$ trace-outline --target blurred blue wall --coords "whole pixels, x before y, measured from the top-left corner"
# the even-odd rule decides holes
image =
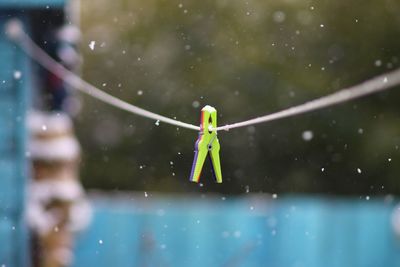
[[[27,266],[27,237],[25,224],[23,220],[25,184],[27,173],[27,163],[25,155],[25,139],[26,135],[25,126],[25,115],[27,108],[28,98],[30,87],[30,71],[28,59],[23,52],[16,47],[7,37],[5,33],[5,26],[8,19],[13,17],[17,17],[25,22],[28,17],[24,14],[14,11],[0,9],[0,266]]]
[[[0,263],[0,267],[24,267],[29,266],[27,229],[24,220],[25,185],[29,175],[28,170],[28,161],[26,155],[26,136],[25,117],[30,103],[29,99],[34,88],[30,58],[22,51],[7,37],[6,28],[8,20],[15,18],[20,19],[24,25],[25,30],[29,32],[29,10],[33,8],[38,9],[45,9],[56,6],[61,7],[67,1],[63,0],[0,0]]]
[[[76,248],[76,267],[100,266],[186,266],[244,266],[305,267],[380,267],[400,266],[400,240],[394,235],[391,225],[391,214],[394,208],[393,201],[382,199],[361,200],[351,199],[336,199],[312,197],[288,197],[273,199],[267,196],[250,196],[243,198],[197,197],[134,197],[125,198],[98,197],[94,198],[95,215],[93,223],[88,231],[80,235]]]

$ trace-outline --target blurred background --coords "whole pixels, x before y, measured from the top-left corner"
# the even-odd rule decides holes
[[[73,232],[66,263],[45,266],[305,266],[400,266],[400,212],[397,204],[400,191],[400,125],[399,90],[392,90],[322,110],[269,123],[219,133],[223,184],[214,183],[209,162],[205,164],[199,184],[189,182],[196,132],[145,119],[116,109],[85,95],[76,95],[72,89],[65,89],[74,97],[73,112],[68,112],[74,123],[74,132],[79,143],[80,181],[87,192],[91,207],[91,223]],[[256,0],[240,1],[216,0],[194,1],[138,0],[98,1],[25,0],[18,4],[10,0],[1,0],[0,5],[0,22],[2,26],[11,17],[19,17],[42,48],[51,50],[44,28],[62,24],[75,25],[80,31],[80,41],[72,45],[80,53],[74,66],[65,65],[99,88],[130,103],[163,115],[199,125],[201,108],[208,104],[217,108],[219,126],[275,112],[334,92],[400,67],[400,2],[393,0],[372,1]],[[32,227],[27,227],[23,215],[26,211],[24,188],[35,172],[35,159],[26,153],[28,129],[24,125],[24,111],[41,106],[50,93],[42,90],[43,71],[11,45],[7,51],[6,31],[2,29],[3,55],[0,49],[1,66],[12,66],[0,73],[0,93],[6,94],[14,86],[13,100],[1,99],[0,106],[4,112],[0,125],[13,125],[13,149],[4,148],[0,166],[0,174],[18,177],[4,187],[0,202],[0,240],[10,240],[0,251],[0,266],[30,266],[30,255],[39,255],[31,241]],[[5,171],[10,164],[13,173]]]
[[[395,1],[372,2],[356,1],[303,1],[297,0],[275,1],[151,1],[118,1],[112,4],[99,0],[95,6],[90,1],[82,1],[81,14],[83,77],[108,92],[129,102],[159,113],[199,125],[200,109],[207,104],[214,106],[218,112],[219,126],[266,114],[328,94],[399,66],[400,39],[395,37],[400,33],[399,3]],[[242,194],[247,192],[310,193],[362,196],[400,192],[398,156],[400,137],[398,100],[400,93],[395,90],[297,117],[220,134],[222,165],[225,183],[216,186],[205,174],[202,188],[187,182],[197,133],[149,121],[115,109],[85,96],[83,109],[77,120],[77,131],[84,148],[82,172],[83,182],[88,188],[115,190],[143,190],[169,192],[217,192],[227,194]],[[93,40],[96,44],[93,50],[88,46]]]

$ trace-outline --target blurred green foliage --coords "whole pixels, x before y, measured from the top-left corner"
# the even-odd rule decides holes
[[[400,2],[396,0],[369,1],[355,0],[322,1],[302,0],[267,1],[212,0],[198,1],[150,0],[88,1],[82,0],[83,53],[85,61],[83,71],[84,78],[108,92],[129,102],[157,113],[199,125],[200,108],[207,104],[215,106],[219,113],[219,124],[226,124],[266,114],[322,96],[398,67],[400,58]],[[219,133],[224,182],[221,186],[213,183],[208,162],[201,178],[202,186],[188,182],[197,132],[161,124],[121,111],[85,96],[83,111],[77,121],[78,132],[85,151],[82,166],[83,181],[87,187],[114,190],[134,190],[175,192],[192,191],[215,191],[223,193],[266,192],[303,192],[364,195],[369,194],[400,193],[400,123],[399,90],[394,90],[312,113],[265,124]],[[310,130],[313,138],[307,142],[302,136]],[[88,45],[92,40],[97,43],[92,51]]]

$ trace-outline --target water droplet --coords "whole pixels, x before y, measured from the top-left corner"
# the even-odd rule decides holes
[[[101,246],[103,244],[103,240],[100,239],[98,242]]]
[[[360,168],[357,168],[357,171],[360,175],[362,172]]]
[[[147,199],[148,195],[148,194],[145,190],[144,195]]]
[[[273,195],[272,193],[272,198],[275,199],[277,199],[278,196],[275,192]]]
[[[388,158],[388,162],[391,162],[393,160],[390,158]]]
[[[325,168],[321,168],[321,171],[324,172],[325,170]]]
[[[141,96],[142,94],[143,96],[143,91],[142,90],[138,90],[137,93],[137,95]]]
[[[320,27],[323,28],[324,26],[324,24],[320,24]]]
[[[159,126],[160,125],[160,121],[158,119],[155,123],[156,126]]]
[[[365,198],[367,201],[370,200],[370,196],[366,196]]]

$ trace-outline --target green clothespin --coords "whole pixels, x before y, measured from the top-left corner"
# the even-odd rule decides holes
[[[195,145],[195,154],[191,172],[190,177],[190,181],[195,182],[199,182],[202,170],[206,156],[210,154],[211,161],[213,169],[214,177],[217,183],[222,183],[222,176],[219,153],[220,149],[220,145],[217,136],[217,131],[215,130],[217,127],[217,113],[216,109],[208,105],[201,109],[201,118],[200,133]]]

